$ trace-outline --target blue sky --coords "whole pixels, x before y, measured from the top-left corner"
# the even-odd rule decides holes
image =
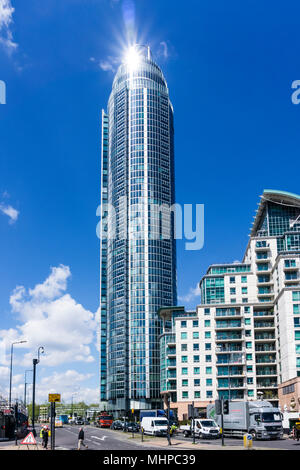
[[[300,108],[291,102],[292,82],[300,78],[299,3],[290,0],[288,6],[278,2],[202,0],[182,2],[151,0],[0,0],[0,77],[7,85],[7,105],[0,105],[0,312],[0,393],[7,393],[8,376],[7,345],[25,335],[28,342],[24,348],[16,347],[14,374],[14,395],[23,395],[24,369],[30,368],[32,354],[42,343],[47,351],[38,367],[39,401],[45,401],[48,392],[61,392],[65,401],[70,401],[71,394],[76,388],[78,398],[94,402],[97,397],[97,352],[95,346],[95,315],[99,301],[99,241],[96,236],[96,209],[99,203],[100,161],[100,115],[107,102],[113,77],[127,42],[135,34],[138,42],[148,43],[168,82],[175,118],[176,199],[179,204],[205,204],[205,245],[201,251],[186,251],[184,241],[178,241],[178,284],[179,302],[191,310],[199,301],[195,287],[210,264],[242,259],[255,209],[264,188],[285,190],[299,194],[299,148]],[[70,321],[76,311],[80,317],[75,328]],[[74,354],[65,358],[63,351],[68,347]],[[46,331],[57,332],[51,341]]]

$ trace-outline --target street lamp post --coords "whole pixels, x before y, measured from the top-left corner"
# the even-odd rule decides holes
[[[32,405],[32,428],[34,436],[35,436],[35,429],[34,425],[35,419],[35,393],[36,373],[36,366],[40,361],[40,353],[44,353],[44,347],[40,346],[38,349],[38,357],[37,359],[33,359],[33,386]]]
[[[25,374],[24,391],[24,406],[26,409],[27,395],[27,386],[29,383],[27,381],[26,376],[27,372],[33,372],[31,368],[30,370],[25,370]]]
[[[25,340],[20,340],[22,341],[18,341],[11,343],[11,350],[10,367],[10,378],[9,395],[9,409],[11,406],[11,400],[12,382],[12,374],[13,356],[13,348],[14,344],[18,344],[28,342]]]

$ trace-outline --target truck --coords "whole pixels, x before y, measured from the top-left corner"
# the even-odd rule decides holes
[[[220,437],[220,428],[214,419],[192,419],[190,424],[186,425],[181,425],[179,429],[183,433],[185,437],[192,435],[194,430],[196,437],[202,438],[215,439]]]
[[[246,433],[251,434],[253,440],[260,439],[281,439],[283,436],[282,415],[279,409],[273,406],[270,402],[263,400],[257,401],[229,401],[228,405],[229,413],[223,415],[224,421],[223,427],[224,429],[224,436],[230,436],[241,437]],[[207,418],[215,420],[220,427],[221,425],[221,415],[216,413],[215,404],[209,404],[207,407]]]
[[[105,412],[103,412],[97,417],[96,422],[97,424],[95,425],[101,428],[110,428],[113,422],[113,416]]]
[[[144,433],[144,434],[148,434],[156,436],[166,436],[167,434],[168,424],[168,420],[164,417],[143,417],[141,421],[141,427]]]
[[[167,416],[167,410],[159,409],[155,410],[140,410],[140,423],[144,417],[162,417],[166,418]],[[176,417],[173,410],[170,410],[170,425],[171,425],[177,422]]]
[[[61,420],[62,424],[68,424],[69,420],[68,415],[66,414],[62,414],[58,416],[58,419]]]

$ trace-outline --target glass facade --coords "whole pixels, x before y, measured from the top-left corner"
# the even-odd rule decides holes
[[[161,321],[157,314],[159,307],[176,305],[176,256],[174,234],[174,219],[170,218],[169,233],[165,235],[164,218],[161,211],[156,212],[152,207],[171,206],[174,202],[174,169],[173,114],[166,82],[160,69],[153,60],[149,49],[138,46],[139,61],[134,68],[125,63],[120,66],[114,80],[108,106],[108,175],[107,192],[108,202],[115,210],[114,218],[108,214],[108,234],[105,265],[100,267],[106,272],[104,307],[108,313],[106,322],[107,332],[107,354],[106,399],[111,410],[122,411],[131,408],[150,408],[160,401],[159,336],[161,332]]]

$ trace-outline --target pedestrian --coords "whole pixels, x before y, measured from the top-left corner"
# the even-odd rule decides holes
[[[42,430],[42,444],[43,448],[47,449],[48,441],[48,439],[49,435],[47,426],[44,426]]]
[[[82,426],[79,430],[78,439],[78,450],[80,450],[81,446],[82,445],[87,448],[88,448],[88,446],[84,444],[84,432]]]

